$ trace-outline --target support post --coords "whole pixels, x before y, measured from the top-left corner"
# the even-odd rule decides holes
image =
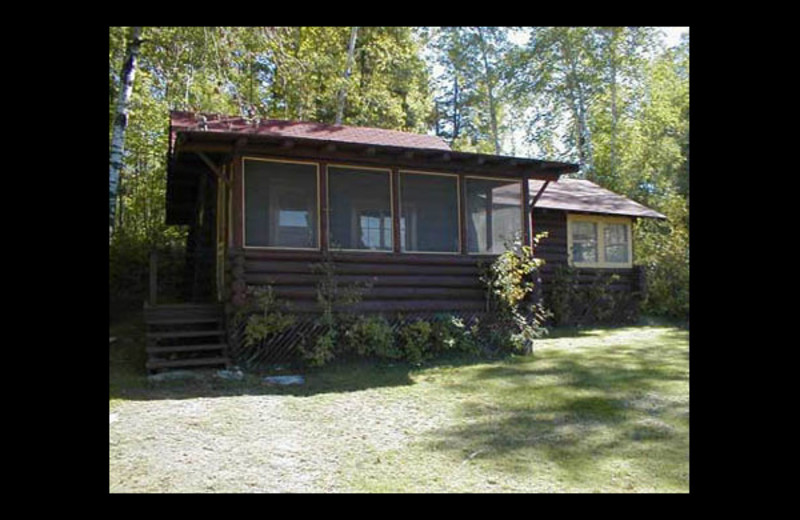
[[[158,254],[156,250],[152,250],[150,253],[149,274],[149,304],[154,307],[157,303],[157,274]]]
[[[532,246],[531,211],[531,207],[529,199],[530,195],[529,184],[529,179],[528,175],[523,175],[522,186],[522,207],[523,219],[522,221],[523,245]]]

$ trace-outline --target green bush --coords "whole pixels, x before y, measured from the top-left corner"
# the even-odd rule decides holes
[[[378,315],[376,316],[359,316],[345,331],[343,335],[343,346],[347,351],[355,353],[360,356],[375,357],[386,359],[398,359],[402,358],[402,352],[396,345],[393,331],[391,326],[384,316]]]
[[[257,364],[266,354],[263,343],[276,335],[284,332],[296,323],[296,317],[283,311],[283,305],[276,297],[271,286],[252,286],[247,288],[247,296],[244,305],[238,309],[233,318],[233,329],[242,331],[241,342],[242,349],[236,352],[236,356],[243,365],[250,365]]]
[[[163,302],[181,299],[184,288],[185,246],[177,238],[173,242],[155,243],[149,242],[142,238],[121,230],[114,234],[109,244],[109,298],[112,306],[131,306],[140,309],[142,304],[149,296],[150,251],[158,252],[158,299]]]
[[[472,354],[477,354],[479,350],[477,339],[477,327],[467,327],[463,320],[455,316],[444,314],[436,315],[431,324],[431,331],[430,340],[434,354],[453,352],[462,352]]]
[[[531,353],[533,348],[533,340],[545,332],[542,322],[543,311],[540,305],[530,302],[530,297],[535,287],[535,272],[543,264],[543,260],[536,258],[532,247],[525,245],[519,239],[506,244],[506,250],[496,258],[482,278],[487,289],[490,312],[487,333],[483,335],[488,341],[489,350],[505,350]],[[548,233],[541,233],[534,238],[534,245],[538,244],[540,239],[546,237]]]
[[[690,262],[688,212],[688,202],[676,194],[663,199],[658,209],[668,217],[668,221],[657,221],[653,219],[641,219],[634,228],[634,239],[635,257],[645,268],[647,288],[647,296],[643,305],[643,311],[650,314],[682,319],[688,319],[690,298],[689,293],[689,266]]]
[[[399,340],[404,358],[411,363],[418,363],[432,356],[433,352],[431,341],[432,325],[424,320],[417,320],[401,327],[399,333]]]

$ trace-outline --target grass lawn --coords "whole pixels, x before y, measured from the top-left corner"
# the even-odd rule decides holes
[[[140,328],[129,323],[111,332],[121,337],[110,352],[109,484],[111,492],[510,492],[689,492],[689,332],[668,325],[574,331],[553,331],[550,337],[537,341],[534,355],[492,361],[459,359],[418,366],[360,363],[341,364],[305,372],[305,386],[276,387],[263,384],[258,374],[248,374],[242,382],[224,381],[208,372],[191,382],[152,383],[144,375]]]

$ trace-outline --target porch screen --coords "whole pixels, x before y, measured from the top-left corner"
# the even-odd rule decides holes
[[[457,177],[451,176],[400,172],[401,234],[401,250],[406,251],[433,252],[459,252],[458,204],[458,192]]]
[[[245,211],[245,245],[250,246],[301,248],[318,248],[317,209],[317,165],[253,160],[245,160],[244,169]]]
[[[511,242],[522,235],[522,187],[520,181],[510,180],[494,180],[471,178],[466,178],[467,218],[467,244],[468,252],[475,253],[502,253],[505,249],[506,242]]]
[[[393,247],[391,201],[390,172],[386,170],[370,170],[329,166],[328,170],[330,243],[332,249],[391,251]]]

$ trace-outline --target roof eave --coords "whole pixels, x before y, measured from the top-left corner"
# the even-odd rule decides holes
[[[366,143],[362,143],[248,132],[205,131],[197,129],[178,128],[172,127],[173,135],[169,137],[174,143],[174,152],[188,151],[209,150],[221,153],[234,153],[238,151],[247,151],[248,147],[256,148],[260,145],[276,145],[288,149],[298,146],[318,149],[322,155],[335,159],[335,152],[342,151],[361,153],[373,157],[388,157],[426,160],[444,169],[467,166],[471,169],[509,168],[508,173],[520,177],[528,177],[549,180],[557,180],[561,175],[578,171],[579,166],[575,164],[516,157],[447,150],[435,148],[407,147]]]

